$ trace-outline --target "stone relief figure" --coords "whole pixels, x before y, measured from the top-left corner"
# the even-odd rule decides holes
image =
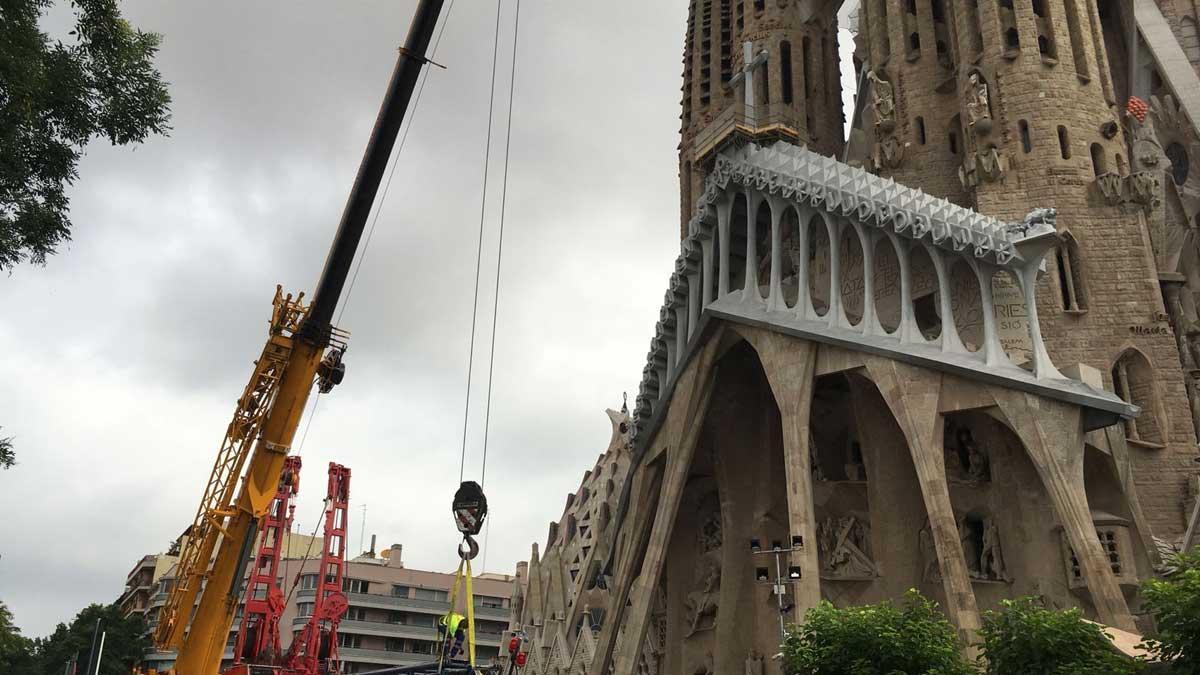
[[[969,430],[965,430],[960,442],[965,451],[968,460],[967,475],[968,480],[977,482],[990,480],[990,470],[988,457],[974,440]]]
[[[813,481],[826,481],[828,480],[821,466],[819,455],[815,441],[810,432],[809,450],[810,454],[810,461]]]
[[[877,577],[877,571],[870,555],[870,525],[853,515],[837,518],[828,516],[818,527],[818,543],[822,574],[831,578],[864,579]]]
[[[693,671],[693,675],[713,675],[714,671],[714,660],[711,652],[706,652],[703,658]]]
[[[993,519],[985,518],[983,525],[983,539],[980,566],[983,578],[991,580],[1010,581],[1001,551],[998,528]]]
[[[966,108],[968,119],[968,127],[980,136],[987,135],[992,130],[992,119],[988,86],[979,72],[975,71],[968,76],[968,85],[966,95]]]
[[[710,558],[701,558],[697,575],[699,583],[697,589],[688,593],[684,603],[688,622],[688,628],[684,637],[690,637],[698,632],[714,629],[718,610],[721,571],[719,563]]]
[[[976,524],[963,515],[958,520],[960,539],[969,576],[973,579],[982,579],[982,571],[980,563],[982,554],[981,545],[981,533],[977,532]]]
[[[897,168],[902,164],[905,152],[905,148],[895,136],[890,135],[875,144],[873,155],[873,162],[876,170],[891,169]]]
[[[705,498],[701,504],[707,505],[707,512],[703,519],[698,536],[699,552],[705,554],[720,549],[723,543],[723,537],[721,515],[719,504],[719,497],[714,493]]]
[[[745,662],[744,671],[745,675],[764,675],[765,668],[764,665],[764,659],[762,655],[755,651],[751,650]]]
[[[846,479],[850,481],[862,482],[867,480],[867,476],[861,446],[857,441],[851,441],[848,461],[845,465]]]
[[[885,79],[880,78],[876,72],[873,70],[868,72],[867,77],[872,85],[872,103],[876,126],[882,133],[887,134],[894,130],[896,111],[893,85]]]
[[[1127,103],[1126,112],[1126,118],[1130,139],[1135,171],[1157,167],[1163,153],[1152,119],[1148,114],[1150,105],[1136,97],[1131,97]]]

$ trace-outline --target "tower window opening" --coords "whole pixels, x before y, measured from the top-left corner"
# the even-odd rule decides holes
[[[1006,47],[1010,50],[1019,50],[1020,44],[1019,33],[1015,27],[1010,27],[1005,32],[1005,41]]]
[[[919,53],[921,45],[919,33],[914,31],[909,35],[909,49],[911,53]]]
[[[1057,129],[1058,138],[1060,147],[1060,152],[1062,159],[1071,159],[1071,154],[1068,131],[1065,126],[1060,125]]]
[[[1038,40],[1039,51],[1042,55],[1054,57],[1051,40],[1044,35],[1039,35]]]
[[[1142,443],[1161,446],[1163,438],[1159,414],[1156,384],[1153,377],[1153,370],[1147,358],[1136,349],[1129,349],[1120,356],[1114,364],[1111,373],[1114,393],[1123,400],[1141,408],[1141,413],[1134,419],[1124,421],[1126,435],[1129,440]]]
[[[1094,173],[1098,177],[1108,172],[1107,160],[1105,156],[1103,147],[1098,143],[1093,143],[1090,147],[1090,152]]]
[[[959,155],[959,149],[958,132],[955,130],[951,130],[948,137],[950,154]]]
[[[1042,18],[1047,18],[1047,13],[1046,0],[1032,0],[1032,6],[1035,16]]]
[[[927,141],[925,123],[923,117],[915,117],[915,126],[917,134],[917,138],[920,145],[925,145]]]
[[[814,77],[813,79],[811,64],[813,57],[810,38],[804,37],[802,43],[802,52],[801,57],[803,66],[802,71],[804,79],[806,96],[811,99],[815,90]]]
[[[1194,65],[1200,65],[1200,31],[1197,26],[1197,21],[1191,17],[1186,16],[1181,20],[1180,35],[1180,43],[1189,61]]]
[[[945,23],[946,19],[945,5],[944,0],[933,0],[931,4],[931,8],[933,19],[935,23]]]
[[[1165,150],[1165,154],[1169,161],[1171,166],[1171,174],[1173,182],[1178,186],[1182,186],[1188,179],[1190,171],[1190,159],[1187,150],[1184,145],[1176,141],[1169,144]]]
[[[782,99],[784,104],[791,104],[793,101],[793,70],[791,45],[789,41],[784,41],[780,43],[780,72],[782,91]]]
[[[765,10],[765,0],[754,0],[754,8],[756,12],[761,12]]]
[[[1068,232],[1064,232],[1062,239],[1055,252],[1055,261],[1057,265],[1059,288],[1064,311],[1071,312],[1080,312],[1088,310],[1084,287],[1080,254],[1078,244],[1072,235]]]
[[[1022,119],[1018,123],[1020,137],[1021,141],[1022,149],[1025,154],[1029,154],[1032,150],[1031,134],[1028,122]]]
[[[1076,0],[1064,0],[1064,8],[1072,50],[1073,59],[1077,75],[1084,79],[1090,78],[1090,73],[1087,58],[1084,32],[1082,27],[1079,13],[1080,9]]]
[[[914,15],[917,13],[916,0],[906,0],[905,5],[906,12],[909,14]]]

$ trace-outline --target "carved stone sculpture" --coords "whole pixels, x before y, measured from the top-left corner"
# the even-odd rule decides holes
[[[872,102],[876,126],[882,133],[887,134],[894,130],[896,111],[893,84],[881,78],[873,70],[868,72],[867,77],[872,85]]]
[[[685,602],[686,615],[688,619],[688,627],[684,637],[689,637],[701,631],[714,629],[719,603],[719,594],[721,578],[720,564],[709,558],[701,558],[700,567],[698,571],[699,587],[688,593]]]
[[[905,153],[905,148],[895,136],[890,135],[875,144],[873,155],[873,162],[876,170],[893,169],[897,168],[902,164]]]
[[[1107,204],[1114,206],[1120,203],[1123,197],[1122,188],[1124,182],[1122,177],[1114,173],[1108,172],[1097,177],[1097,184],[1101,194]]]
[[[968,77],[969,81],[966,94],[966,108],[968,119],[968,127],[978,135],[983,136],[989,134],[992,128],[992,119],[990,107],[990,98],[987,84],[978,72],[973,72]]]
[[[980,567],[983,578],[991,580],[1010,581],[1001,551],[998,528],[992,518],[986,518],[983,524],[983,550],[981,556]]]
[[[877,577],[877,571],[870,554],[870,525],[855,516],[847,516],[839,518],[829,517],[818,526],[818,543],[822,574],[830,578],[867,579]]]
[[[962,441],[963,447],[968,459],[967,474],[968,480],[975,481],[985,481],[990,479],[990,462],[986,453],[982,449],[981,450],[968,431]]]
[[[1150,209],[1156,208],[1159,202],[1160,182],[1158,173],[1150,171],[1141,171],[1131,175],[1126,178],[1129,200]]]
[[[763,656],[756,651],[752,650],[749,654],[745,662],[745,666],[744,671],[745,675],[764,675],[765,668]]]
[[[925,527],[919,532],[919,543],[922,560],[923,578],[926,582],[936,582],[941,581],[940,564],[937,553],[935,543],[930,526],[927,521]]]
[[[964,515],[958,520],[958,528],[965,561],[968,569],[968,573],[971,578],[977,579],[982,578],[982,571],[980,563],[982,554],[981,543],[976,525]]]
[[[845,464],[846,480],[851,481],[861,482],[867,480],[866,468],[864,462],[860,444],[857,442],[852,442],[851,444],[849,461]]]

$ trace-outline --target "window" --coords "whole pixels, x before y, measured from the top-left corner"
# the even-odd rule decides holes
[[[1022,119],[1018,124],[1020,137],[1021,141],[1022,149],[1025,154],[1029,154],[1032,150],[1032,145],[1030,129],[1027,121]]]
[[[360,579],[348,578],[343,578],[342,588],[343,592],[364,594],[368,593],[369,585],[368,581]]]
[[[790,105],[793,101],[793,89],[792,56],[790,41],[783,41],[780,45],[780,61],[782,92],[783,102]]]
[[[1046,0],[1032,0],[1032,6],[1034,13],[1037,17],[1043,18],[1047,18],[1047,13]]]
[[[1019,34],[1015,27],[1010,27],[1005,32],[1005,44],[1008,50],[1013,51],[1019,50],[1020,43]]]
[[[1060,154],[1063,159],[1070,159],[1071,155],[1068,131],[1065,126],[1057,126],[1058,139],[1060,147]]]
[[[1080,23],[1079,8],[1076,0],[1065,0],[1064,7],[1075,67],[1077,75],[1083,79],[1088,79],[1090,75],[1087,60],[1084,33]]]
[[[1182,186],[1187,181],[1190,171],[1190,160],[1186,148],[1180,142],[1171,142],[1165,150],[1166,157],[1170,160],[1172,181],[1177,185]]]
[[[301,617],[308,617],[312,615],[314,607],[314,603],[303,602],[297,604],[298,616]]]
[[[480,596],[476,595],[476,605],[481,607],[501,609],[505,607],[503,598],[489,596]]]
[[[300,588],[303,590],[312,590],[316,589],[318,575],[314,574],[306,574],[301,576],[301,583]]]
[[[1197,27],[1197,22],[1191,17],[1184,17],[1182,19],[1180,31],[1180,43],[1189,61],[1194,65],[1200,65],[1200,32]]]
[[[948,139],[950,152],[954,155],[958,155],[959,151],[958,134],[957,130],[950,130]]]
[[[1103,147],[1098,143],[1093,143],[1090,147],[1090,154],[1094,172],[1094,175],[1098,177],[1104,174],[1108,173],[1107,159],[1106,159]]]
[[[923,117],[915,117],[915,126],[917,134],[917,138],[920,145],[925,145],[927,140],[926,135],[925,123]]]
[[[387,638],[385,644],[385,650],[391,652],[404,652],[405,650],[404,640],[397,638]]]
[[[345,616],[345,619],[353,621],[367,621],[366,609],[362,607],[356,607],[352,606],[347,609]]]
[[[422,600],[444,601],[448,599],[448,595],[447,591],[432,589],[416,588],[414,597],[417,599]]]
[[[1113,366],[1111,373],[1115,393],[1123,400],[1141,408],[1141,412],[1137,418],[1125,421],[1126,436],[1129,440],[1137,443],[1161,446],[1164,440],[1159,420],[1156,386],[1153,376],[1153,370],[1147,358],[1140,352],[1131,348],[1121,355]]]
[[[362,637],[361,635],[342,633],[338,633],[338,639],[339,647],[344,648],[361,648]]]
[[[754,0],[754,8],[756,12],[764,11],[765,7],[765,0]]]
[[[1071,312],[1086,312],[1087,306],[1082,275],[1082,266],[1077,242],[1069,232],[1063,232],[1061,243],[1056,250],[1055,259],[1057,265],[1060,294],[1064,311]]]
[[[910,52],[915,54],[920,52],[921,45],[919,32],[912,32],[909,36],[909,48]]]

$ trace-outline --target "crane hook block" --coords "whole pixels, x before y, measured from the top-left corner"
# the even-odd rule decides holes
[[[466,536],[478,535],[482,529],[487,512],[487,500],[480,485],[472,481],[462,482],[454,497],[452,509],[457,529]]]

